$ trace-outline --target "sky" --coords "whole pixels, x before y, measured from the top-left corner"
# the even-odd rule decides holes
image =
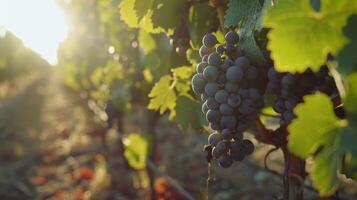
[[[0,26],[1,26],[13,33],[23,41],[25,45],[38,53],[51,64],[56,64],[57,60],[57,50],[59,43],[66,38],[68,30],[68,26],[65,19],[64,14],[60,8],[56,4],[54,0],[0,0]]]

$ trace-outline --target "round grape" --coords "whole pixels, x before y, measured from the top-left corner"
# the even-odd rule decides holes
[[[234,31],[229,31],[225,36],[225,38],[226,42],[230,44],[234,44],[238,43],[239,39],[239,35]]]
[[[280,99],[278,99],[274,102],[273,107],[274,111],[278,113],[283,113],[285,111],[284,100]]]
[[[228,104],[234,108],[239,106],[241,102],[241,97],[238,95],[231,95],[228,99]]]
[[[219,103],[223,103],[227,102],[228,96],[228,95],[227,91],[223,90],[219,90],[215,95],[215,100]]]
[[[221,67],[221,69],[225,71],[226,70],[231,66],[234,65],[234,62],[228,58],[226,58],[223,62],[220,67]]]
[[[292,111],[288,110],[284,112],[283,115],[283,119],[286,123],[290,123],[295,117],[294,113]]]
[[[212,123],[215,122],[219,121],[221,117],[221,115],[219,111],[217,110],[208,110],[208,112],[206,114],[206,119],[207,121]]]
[[[219,151],[218,153],[217,147],[213,147],[212,152],[211,150],[212,157],[217,159],[218,158],[222,155]]]
[[[221,57],[220,54],[216,53],[218,52],[214,52],[210,54],[209,53],[208,60],[208,64],[210,65],[217,66],[217,67],[221,65],[222,63]]]
[[[219,141],[216,145],[217,150],[219,153],[224,154],[228,152],[229,150],[229,145],[224,141]]]
[[[214,146],[222,140],[222,134],[221,134],[217,132],[214,132],[210,134],[208,138],[208,144],[211,144],[209,145]]]
[[[247,155],[249,155],[253,153],[254,151],[254,145],[250,140],[244,139],[242,143],[242,144]]]
[[[219,73],[218,69],[216,69],[218,68],[211,65],[209,65],[204,69],[203,74],[204,78],[209,81],[216,81],[218,77]]]
[[[207,107],[210,109],[217,109],[219,108],[219,104],[215,99],[214,97],[208,97],[206,101]]]
[[[242,57],[238,57],[235,61],[235,65],[243,69],[248,69],[249,65],[250,67],[250,62],[248,58],[243,56]]]
[[[288,73],[289,74],[284,75],[281,81],[282,87],[285,88],[291,88],[295,83],[295,79],[293,75]]]
[[[202,41],[203,45],[209,48],[210,48],[214,47],[217,42],[217,38],[211,33],[207,33],[203,38]]]
[[[239,112],[243,114],[249,114],[253,112],[254,110],[254,102],[252,100],[248,99],[247,99],[243,101],[239,107]]]
[[[215,123],[209,123],[209,127],[213,130],[219,130],[220,128],[220,127],[219,123],[213,122]]]
[[[234,110],[233,109],[230,105],[224,103],[220,105],[219,110],[222,115],[232,115]]]
[[[220,45],[216,48],[216,52],[220,54],[223,54],[225,50],[225,49],[224,45]]]
[[[243,140],[243,132],[238,131],[236,132],[235,133],[233,137],[234,140],[240,142]]]
[[[334,110],[336,116],[341,119],[345,119],[346,118],[346,114],[345,110],[343,106],[338,106],[340,107],[336,107]]]
[[[226,76],[227,80],[233,82],[238,82],[242,80],[243,76],[243,71],[241,67],[236,66],[232,66],[227,69]]]
[[[219,90],[219,86],[218,84],[213,82],[210,82],[206,84],[204,89],[205,91],[208,96],[214,96],[217,91]]]
[[[229,141],[233,138],[233,134],[231,130],[229,129],[223,129],[221,133],[223,139]]]
[[[201,58],[204,56],[210,54],[208,53],[212,53],[211,52],[210,48],[207,47],[203,45],[204,46],[201,46],[199,50],[199,54]]]
[[[232,159],[227,155],[221,155],[218,160],[219,165],[223,168],[229,168],[233,163]]]
[[[222,116],[220,122],[221,127],[223,128],[234,129],[237,123],[237,121],[235,117],[233,116]]]
[[[203,73],[203,72],[205,68],[208,64],[204,62],[200,62],[200,63],[196,65],[196,72],[199,73]]]

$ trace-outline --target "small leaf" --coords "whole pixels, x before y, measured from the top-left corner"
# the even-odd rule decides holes
[[[162,114],[167,110],[171,111],[170,112],[170,116],[171,120],[175,115],[176,97],[176,95],[173,89],[175,89],[171,86],[171,82],[172,78],[168,75],[164,75],[160,79],[154,86],[149,94],[150,99],[151,98],[149,103],[148,108],[154,110],[159,110],[161,115]]]
[[[151,34],[146,32],[145,30],[141,29],[140,28],[138,40],[141,48],[143,49],[144,53],[148,53],[156,48],[156,44],[154,39]]]
[[[192,67],[186,66],[180,66],[182,67],[177,67],[172,69],[172,70],[174,77],[181,79],[188,79],[192,77],[193,73],[194,72]]]
[[[138,170],[141,169],[145,168],[146,164],[147,157],[149,145],[148,139],[145,137],[136,133],[131,133],[131,134],[124,138],[124,143],[125,147],[124,151],[124,155],[131,167]]]
[[[348,17],[357,11],[357,2],[348,0],[339,0],[341,1],[327,0],[321,1],[321,11],[317,12],[310,6],[310,0],[287,0],[283,1],[278,1],[276,5],[270,8],[267,13],[263,22],[264,26],[271,29],[268,35],[269,40],[268,47],[271,51],[271,55],[278,71],[299,72],[303,72],[309,67],[315,71],[319,70],[320,66],[325,63],[328,53],[336,55],[347,42],[347,40],[342,33],[342,29],[345,25]]]
[[[136,28],[138,27],[138,23],[139,21],[134,9],[135,0],[122,0],[119,6],[119,11],[121,18],[128,26],[132,28]]]

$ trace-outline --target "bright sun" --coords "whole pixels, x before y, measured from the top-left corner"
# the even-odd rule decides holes
[[[23,40],[24,44],[37,52],[51,64],[55,64],[57,61],[57,50],[59,43],[65,39],[67,35],[68,29],[63,12],[56,4],[53,0],[35,0],[31,1],[27,0],[0,0],[0,26],[4,26],[8,30]]]

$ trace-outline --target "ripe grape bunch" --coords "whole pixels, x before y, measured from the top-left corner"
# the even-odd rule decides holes
[[[282,125],[286,125],[290,124],[295,117],[293,111],[297,104],[303,102],[303,96],[314,92],[318,90],[325,93],[330,96],[338,93],[332,77],[328,74],[328,70],[326,66],[324,66],[316,73],[310,70],[310,69],[302,73],[293,74],[289,73],[280,73],[276,72],[275,68],[271,67],[268,71],[268,82],[266,92],[275,94],[277,98],[273,104],[273,108],[276,112],[280,114],[281,122]]]
[[[202,111],[205,115],[210,127],[214,132],[209,135],[208,140],[208,144],[211,150],[211,157],[217,160],[219,165],[224,168],[230,167],[234,161],[242,161],[246,155],[250,155],[254,150],[254,145],[249,139],[243,139],[243,133],[247,128],[247,122],[263,104],[262,92],[258,90],[256,84],[259,74],[258,68],[252,64],[248,58],[244,56],[242,49],[238,46],[239,36],[236,32],[230,31],[225,36],[225,44],[218,44],[217,39],[213,34],[209,33],[204,36],[202,41],[203,45],[199,51],[202,60],[196,67],[197,72],[192,79],[192,88],[195,93],[201,96],[203,102],[202,107]]]

